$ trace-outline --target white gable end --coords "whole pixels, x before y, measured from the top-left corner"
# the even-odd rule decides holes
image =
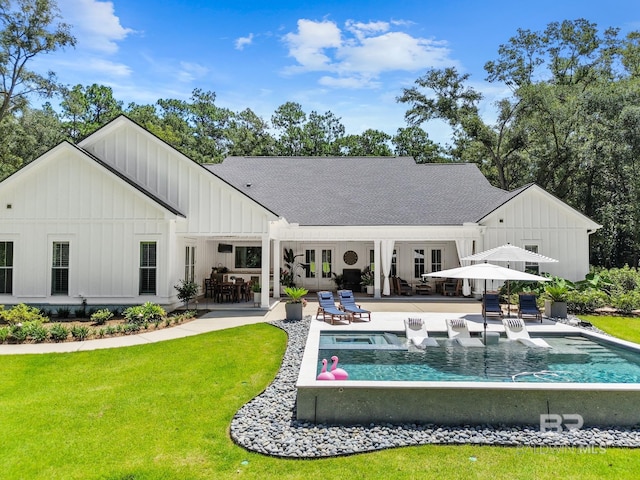
[[[211,235],[253,235],[268,232],[268,221],[278,219],[275,215],[204,168],[186,157],[125,117],[120,117],[89,137],[79,145],[110,165],[164,201],[185,213],[187,220],[179,222],[177,233]]]

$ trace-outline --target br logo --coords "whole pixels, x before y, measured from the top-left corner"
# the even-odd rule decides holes
[[[565,429],[568,430],[580,429],[584,423],[583,417],[578,414],[540,414],[540,431],[544,432],[548,431],[561,432]]]

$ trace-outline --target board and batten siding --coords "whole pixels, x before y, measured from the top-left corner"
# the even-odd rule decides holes
[[[559,260],[559,263],[548,263],[540,264],[540,271],[563,277],[573,281],[584,279],[589,270],[589,231],[597,229],[598,225],[538,187],[527,189],[493,212],[480,222],[486,227],[483,250],[510,243],[521,247],[532,244],[538,245],[539,253]]]
[[[14,241],[13,298],[25,302],[67,302],[73,297],[80,303],[80,295],[98,302],[101,298],[111,301],[129,301],[138,296],[139,242],[154,239],[158,242],[158,259],[167,249],[165,239],[174,215],[70,145],[62,144],[5,181],[0,193],[0,241]],[[69,297],[51,296],[52,244],[57,241],[70,242]],[[158,297],[174,294],[158,280]],[[160,261],[158,267],[158,279],[167,278]]]
[[[180,235],[241,236],[259,236],[268,232],[270,220],[278,219],[275,215],[195,162],[191,160],[129,120],[122,116],[81,143],[82,147],[129,177],[162,200],[173,206],[186,215],[186,220],[178,222],[176,233]]]

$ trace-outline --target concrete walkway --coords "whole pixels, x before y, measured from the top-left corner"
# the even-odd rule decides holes
[[[183,324],[159,330],[150,330],[139,334],[118,336],[100,339],[73,342],[26,344],[0,344],[0,355],[18,354],[63,353],[140,345],[191,336],[218,330],[237,327],[245,325],[284,319],[285,315],[284,302],[279,302],[268,313],[263,310],[230,310],[212,311],[197,319]],[[480,302],[455,302],[449,301],[443,302],[403,300],[398,302],[380,301],[362,301],[362,307],[371,310],[374,317],[376,312],[436,312],[477,313],[481,312]],[[317,302],[309,302],[305,308],[302,314],[315,316],[317,309]]]

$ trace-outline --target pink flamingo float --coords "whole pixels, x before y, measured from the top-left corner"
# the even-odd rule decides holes
[[[327,363],[328,363],[326,359],[322,359],[322,368],[321,373],[317,376],[317,380],[335,380],[335,376],[331,373],[327,371]]]
[[[339,360],[337,356],[336,357],[335,355],[331,357],[332,362],[333,362],[330,373],[333,374],[334,378],[337,380],[347,380],[348,378],[348,373],[344,370],[342,368],[338,368],[337,365]]]

